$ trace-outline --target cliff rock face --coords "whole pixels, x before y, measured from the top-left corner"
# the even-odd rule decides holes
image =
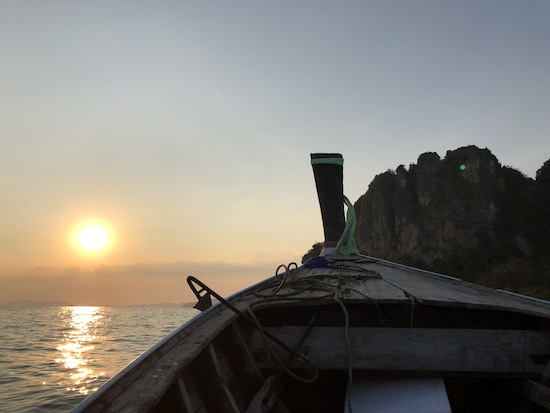
[[[537,180],[530,179],[517,170],[502,166],[490,150],[469,146],[450,151],[441,159],[437,153],[424,153],[407,169],[402,165],[394,171],[388,171],[377,176],[370,185],[367,192],[355,204],[358,222],[355,235],[357,244],[361,251],[373,256],[410,263],[441,271],[467,266],[466,259],[470,264],[488,268],[505,254],[527,255],[542,252],[549,252],[550,240],[550,160],[537,173]]]

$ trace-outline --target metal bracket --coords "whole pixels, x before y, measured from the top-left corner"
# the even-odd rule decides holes
[[[212,306],[211,294],[210,290],[201,282],[195,278],[190,276],[187,279],[189,286],[195,295],[198,300],[197,304],[193,307],[200,311],[203,311]],[[195,287],[195,284],[199,285],[202,288],[200,290]],[[202,291],[205,293],[201,295]]]
[[[269,338],[290,354],[294,358],[303,363],[308,364],[312,364],[308,358],[308,357],[298,351],[296,351],[291,348],[285,343],[268,331],[262,329],[256,324],[252,318],[243,312],[196,278],[192,276],[188,276],[187,281],[189,285],[199,300],[199,301],[194,307],[200,310],[199,306],[207,305],[209,300],[211,306],[211,300],[210,295],[214,296],[217,299],[223,304],[229,308],[240,317],[251,325],[262,330],[262,334]],[[199,290],[193,285],[195,284],[202,288]],[[204,290],[205,294],[201,295]]]

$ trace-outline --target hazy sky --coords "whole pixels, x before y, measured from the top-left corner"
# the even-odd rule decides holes
[[[124,304],[191,301],[184,277],[194,274],[225,296],[271,275],[279,263],[298,261],[314,242],[322,240],[322,229],[309,157],[310,152],[340,151],[345,157],[345,192],[353,202],[365,192],[376,174],[415,162],[421,153],[433,150],[443,157],[446,151],[471,144],[489,148],[503,165],[510,165],[532,177],[550,155],[550,1],[544,0],[259,1],[88,1],[0,0],[0,302],[23,299],[68,301],[75,304]],[[101,254],[84,254],[73,246],[74,229],[86,219],[99,219],[111,229],[111,248]]]

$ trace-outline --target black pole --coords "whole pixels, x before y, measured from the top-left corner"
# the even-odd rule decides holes
[[[341,154],[331,153],[315,153],[311,155],[311,160],[323,222],[324,234],[324,247],[335,247],[343,233],[345,225],[344,210],[343,179],[343,158]]]

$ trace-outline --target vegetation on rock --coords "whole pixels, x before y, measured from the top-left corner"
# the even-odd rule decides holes
[[[355,204],[357,216],[356,242],[362,253],[459,277],[465,280],[522,293],[550,299],[550,159],[537,172],[535,181],[510,167],[502,166],[489,150],[469,146],[448,152],[443,160],[435,153],[421,154],[416,165],[411,163],[408,170],[401,164],[395,171],[388,171],[376,177],[370,185],[367,192]]]

